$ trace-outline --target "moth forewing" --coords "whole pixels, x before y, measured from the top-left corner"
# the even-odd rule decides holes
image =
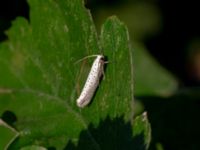
[[[104,56],[102,55],[97,55],[96,59],[94,61],[88,76],[82,91],[78,99],[77,100],[77,106],[81,107],[82,108],[89,104],[95,92],[97,87],[98,87],[100,79],[103,73],[104,69]]]

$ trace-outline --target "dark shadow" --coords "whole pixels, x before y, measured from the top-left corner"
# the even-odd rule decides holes
[[[152,139],[150,147],[150,150],[156,150],[156,143],[161,143],[166,150],[170,149],[171,150],[200,150],[200,145],[199,143],[200,139],[199,134],[200,136],[200,121],[199,117],[200,111],[200,98],[200,94],[193,96],[189,94],[182,94],[173,96],[168,98],[152,97],[136,97],[143,103],[148,114],[148,118],[151,124],[152,132]]]
[[[51,150],[56,150],[56,148],[54,147],[49,147],[46,149]]]
[[[119,6],[124,4],[128,2],[130,0],[85,0],[86,9],[87,8],[88,8],[93,11],[95,11],[95,9],[98,9],[100,7],[106,7],[104,6],[112,8],[115,7],[119,7]]]
[[[144,135],[142,134],[133,137],[133,132],[132,125],[129,123],[125,123],[123,119],[123,117],[116,118],[113,120],[108,117],[103,121],[101,121],[97,128],[94,125],[90,124],[88,128],[88,130],[85,130],[80,133],[78,144],[76,145],[71,141],[69,141],[65,148],[65,150],[95,150],[99,149],[104,150],[145,150],[144,137]]]
[[[15,126],[13,125],[17,120],[17,118],[15,114],[11,111],[7,111],[9,110],[6,111],[2,114],[1,119],[3,120],[8,124],[12,126]]]
[[[171,0],[165,1],[160,0],[156,3],[161,12],[163,24],[162,31],[157,34],[153,36],[146,37],[145,42],[148,49],[156,58],[160,63],[177,76],[184,82],[184,85],[191,86],[199,86],[200,84],[197,80],[192,80],[189,76],[188,68],[186,67],[188,64],[187,60],[188,56],[188,46],[193,39],[199,38],[200,34],[200,22],[198,21],[199,15],[198,11],[199,7],[198,1],[194,0],[191,0],[187,2],[185,1],[180,2]]]
[[[28,4],[26,0],[5,0],[0,2],[0,42],[8,39],[8,38],[5,33],[5,31],[9,29],[11,26],[11,22],[16,19],[16,17],[20,16],[24,17],[29,20],[29,8]]]

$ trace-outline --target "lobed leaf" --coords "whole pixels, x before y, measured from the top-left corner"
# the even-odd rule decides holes
[[[7,111],[11,112],[17,118],[12,124],[20,134],[18,139],[11,144],[9,149],[19,149],[29,145],[39,145],[47,148],[66,149],[70,147],[76,149],[83,149],[88,147],[91,149],[109,149],[113,141],[117,142],[121,140],[121,134],[125,139],[121,143],[121,147],[129,148],[133,147],[133,137],[132,132],[133,110],[133,67],[132,52],[129,46],[129,41],[128,32],[125,26],[115,17],[111,17],[104,23],[99,41],[89,11],[84,8],[83,1],[79,0],[58,0],[54,1],[50,0],[45,1],[33,0],[29,0],[30,8],[30,20],[29,22],[23,18],[17,18],[13,23],[11,29],[7,32],[9,40],[0,44],[0,72],[1,76],[0,81],[0,116]],[[109,62],[105,68],[105,74],[104,78],[101,82],[91,103],[88,107],[81,109],[76,106],[76,100],[79,95],[92,64],[92,60],[86,60],[78,64],[74,63],[85,56],[102,53],[107,57]],[[103,134],[104,132],[113,135],[110,139],[107,134]],[[104,130],[108,126],[107,132]],[[103,138],[107,142],[102,141]],[[87,142],[91,143],[88,146]]]

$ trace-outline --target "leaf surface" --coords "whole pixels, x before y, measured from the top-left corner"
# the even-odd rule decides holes
[[[19,133],[5,122],[1,119],[0,120],[0,149],[7,149],[10,145],[17,137],[19,134]]]
[[[59,0],[55,1],[49,0],[45,1],[33,0],[29,0],[30,8],[30,20],[29,22],[23,18],[18,18],[13,22],[12,27],[7,33],[10,40],[0,44],[0,72],[1,76],[0,81],[0,115],[10,110],[16,117],[16,121],[13,123],[15,128],[20,132],[20,136],[10,147],[10,149],[18,149],[30,145],[40,145],[49,148],[53,147],[57,149],[68,149],[69,146],[74,145],[78,149],[83,136],[84,141],[90,141],[90,149],[109,149],[101,139],[108,139],[107,135],[103,134],[104,127],[110,126],[107,133],[113,133],[113,141],[119,141],[120,135],[116,135],[117,132],[121,133],[129,133],[128,135],[124,134],[126,138],[122,146],[126,146],[130,148],[132,143],[129,137],[133,138],[132,134],[127,131],[132,131],[133,111],[133,67],[132,52],[129,46],[129,40],[127,28],[115,17],[109,18],[104,24],[101,31],[100,40],[98,40],[93,22],[89,11],[85,9],[81,0]],[[96,54],[101,54],[103,53],[109,62],[105,67],[104,76],[89,106],[83,109],[76,107],[76,100],[80,93],[92,64],[93,59],[87,59],[75,65],[75,62],[86,56]],[[87,142],[79,148],[83,149]],[[102,133],[100,137],[95,134]]]

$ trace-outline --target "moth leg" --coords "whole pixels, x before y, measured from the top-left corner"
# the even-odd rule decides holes
[[[101,69],[100,73],[100,77],[102,75],[103,76],[103,80],[105,80],[105,73],[104,68],[104,64],[108,62],[107,61],[103,61],[103,59],[100,64]]]
[[[104,65],[105,64],[111,63],[108,61],[104,61]]]

